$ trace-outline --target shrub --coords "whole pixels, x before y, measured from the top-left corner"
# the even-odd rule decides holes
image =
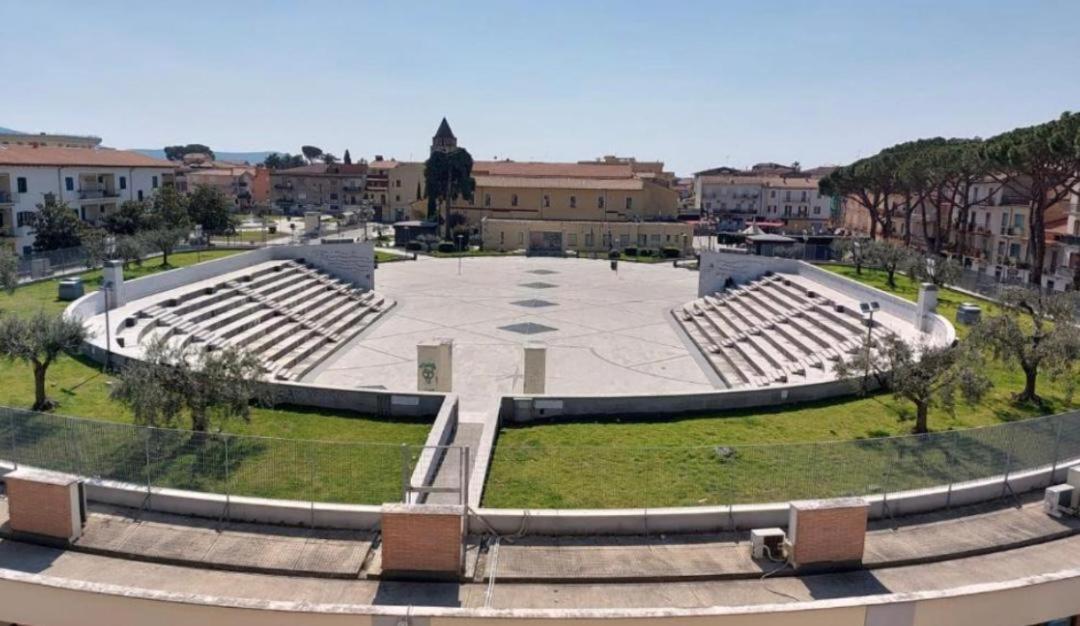
[[[650,248],[643,248],[638,251],[638,256],[643,257],[650,257],[654,256],[656,251]]]
[[[456,246],[454,243],[447,241],[440,241],[437,246],[437,251],[441,253],[452,253],[456,251]]]
[[[664,258],[673,259],[681,257],[681,252],[679,248],[673,247],[664,247],[662,250],[662,254]]]
[[[405,248],[407,251],[411,251],[416,252],[423,250],[423,245],[418,241],[410,241],[406,243]]]
[[[609,259],[616,260],[620,258],[621,257],[621,253],[619,251],[615,250],[611,250],[608,254]]]
[[[630,257],[638,256],[639,254],[638,248],[635,246],[628,246],[623,249],[624,254]]]

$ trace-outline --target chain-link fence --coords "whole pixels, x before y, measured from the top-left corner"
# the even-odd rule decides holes
[[[908,436],[819,443],[789,444],[623,447],[607,445],[599,446],[497,445],[484,496],[484,506],[514,508],[627,508],[741,504],[876,494],[945,485],[960,485],[971,481],[1059,464],[1080,457],[1080,411],[981,428]]]
[[[346,443],[285,439],[141,427],[127,424],[96,421],[0,407],[0,461],[151,487],[193,490],[220,494],[306,501],[369,504],[401,501],[409,478],[423,450],[423,446],[382,443]]]

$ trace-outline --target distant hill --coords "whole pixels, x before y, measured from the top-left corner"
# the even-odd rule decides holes
[[[267,156],[275,151],[235,152],[215,151],[214,152],[216,160],[227,161],[247,162],[253,165],[263,162]],[[155,158],[161,159],[165,159],[165,154],[163,149],[133,149],[133,151]]]
[[[23,132],[8,128],[4,127],[0,127],[0,134],[25,134]]]

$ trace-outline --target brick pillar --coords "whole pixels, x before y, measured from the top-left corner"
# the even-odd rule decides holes
[[[21,468],[4,476],[9,510],[9,524],[12,531],[61,543],[73,542],[81,535],[85,511],[81,483],[77,477],[60,473],[28,468]]]
[[[866,501],[860,498],[841,498],[837,499],[790,502],[789,512],[789,540],[792,545],[790,560],[796,569],[814,568],[819,569],[843,568],[862,565],[869,507]]]
[[[384,577],[412,579],[458,579],[463,572],[465,525],[464,507],[459,505],[438,505],[389,503],[383,505],[381,516],[381,565]]]

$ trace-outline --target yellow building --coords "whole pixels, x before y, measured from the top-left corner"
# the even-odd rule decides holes
[[[693,226],[683,222],[650,222],[559,220],[540,220],[485,218],[481,226],[482,243],[485,250],[507,251],[524,250],[535,253],[559,253],[570,251],[582,253],[605,253],[613,248],[621,251],[628,247],[649,248],[659,253],[664,248],[677,248],[683,256],[693,253]]]
[[[585,220],[600,221],[674,220],[678,213],[678,194],[674,190],[635,173],[629,164],[565,163],[550,163],[498,161],[474,163],[473,174],[477,184],[473,200],[458,199],[451,204],[451,213],[463,216],[467,224],[477,227],[484,218],[539,220]],[[426,200],[414,204],[414,218],[423,220],[427,212]]]

